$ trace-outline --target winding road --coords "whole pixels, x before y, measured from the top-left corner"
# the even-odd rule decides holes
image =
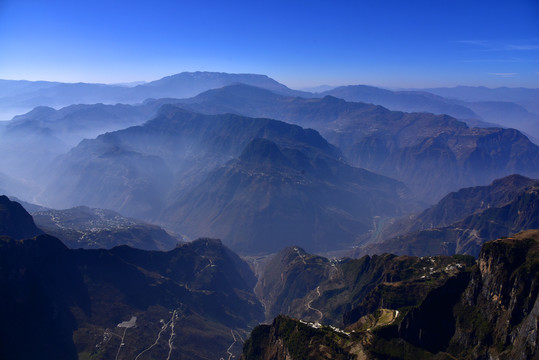
[[[320,318],[316,321],[319,322],[321,321],[323,317],[323,313],[318,309],[312,307],[311,304],[321,296],[320,290],[320,286],[317,286],[316,291],[318,295],[317,297],[311,300],[307,303],[307,308],[314,311],[318,313],[319,317]]]

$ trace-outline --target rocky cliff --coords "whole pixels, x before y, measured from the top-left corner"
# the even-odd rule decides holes
[[[381,308],[364,316],[343,330],[333,327],[282,316],[277,317],[271,325],[262,325],[256,328],[244,346],[243,359],[304,359],[308,358],[355,359],[515,359],[539,359],[538,343],[539,303],[539,230],[529,230],[510,237],[489,242],[483,245],[477,264],[468,271],[462,271],[440,284],[434,285],[418,305],[389,310]],[[383,300],[388,297],[388,293],[380,292]]]
[[[534,359],[539,359],[539,297],[539,230],[530,230],[518,234],[512,237],[499,239],[485,244],[478,259],[478,265],[461,300],[454,310],[457,326],[452,342],[451,351],[465,358]]]

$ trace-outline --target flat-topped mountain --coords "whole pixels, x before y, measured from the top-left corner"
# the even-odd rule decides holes
[[[161,79],[131,87],[115,85],[84,83],[35,82],[8,80],[0,80],[0,105],[4,111],[0,115],[0,120],[8,120],[15,114],[22,114],[38,106],[48,106],[57,108],[75,104],[93,104],[97,103],[112,104],[136,104],[150,98],[182,98],[191,97],[207,90],[234,84],[241,83],[264,88],[288,95],[309,95],[310,93],[293,90],[265,75],[251,74],[236,74],[213,72],[181,72]]]
[[[273,92],[288,95],[298,96],[300,94],[308,94],[310,93],[293,90],[265,75],[253,74],[236,74],[217,72],[198,72],[184,72],[170,76],[134,87],[132,91],[139,99],[154,98],[185,98],[194,96],[202,92],[212,89],[220,88],[224,86],[236,84],[244,84],[261,88],[267,89]]]

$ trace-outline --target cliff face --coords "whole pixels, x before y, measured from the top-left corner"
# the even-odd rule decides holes
[[[255,328],[250,337],[244,345],[244,350],[241,360],[285,360],[302,359],[319,360],[330,359],[343,360],[360,358],[360,354],[364,355],[361,339],[352,334],[337,331],[333,328],[315,326],[283,316],[277,316],[271,325],[261,325]]]
[[[539,342],[539,301],[538,297],[539,285],[539,230],[530,230],[518,234],[510,238],[504,238],[485,244],[478,259],[478,265],[460,302],[454,309],[457,326],[451,345],[452,349],[468,349],[460,351],[461,356],[465,355],[471,358],[488,358],[535,359],[539,358],[538,346]]]
[[[266,308],[266,320],[270,321],[280,313],[307,321],[316,321],[337,326],[349,326],[357,322],[362,317],[372,313],[381,308],[395,310],[405,307],[418,306],[433,289],[441,286],[450,278],[465,270],[476,262],[471,256],[435,257],[419,257],[397,256],[388,254],[363,257],[359,259],[329,259],[307,253],[299,247],[289,247],[275,255],[262,273],[255,291]]]
[[[493,360],[518,359],[539,359],[539,230],[528,230],[508,238],[504,238],[486,243],[482,249],[476,265],[469,271],[462,271],[441,284],[434,286],[418,306],[402,306],[395,310],[380,309],[363,317],[344,331],[334,328],[321,326],[280,316],[275,319],[272,325],[264,325],[256,328],[244,347],[244,359],[276,359],[328,358],[381,359],[444,359],[448,358]],[[380,302],[385,305],[391,298],[390,293],[382,292]],[[393,314],[389,319],[383,320],[387,314]]]

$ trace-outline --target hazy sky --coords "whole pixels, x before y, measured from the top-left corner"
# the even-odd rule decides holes
[[[198,0],[154,1],[0,0],[0,78],[13,79],[101,82],[107,83],[152,80],[184,71],[213,71],[265,74],[293,88],[318,85],[365,84],[395,87],[411,87],[469,85],[539,87],[539,0],[429,0],[317,1],[313,0],[261,1],[210,1]]]

